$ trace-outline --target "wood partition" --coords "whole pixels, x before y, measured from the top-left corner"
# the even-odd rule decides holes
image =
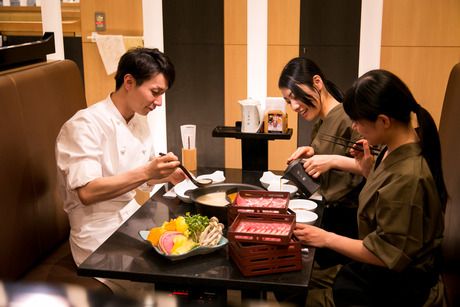
[[[234,127],[235,121],[241,120],[241,113],[238,100],[247,98],[247,0],[224,0],[224,37],[225,59],[225,125]],[[299,0],[290,1],[272,0],[268,2],[268,34],[267,67],[267,96],[281,96],[278,86],[278,78],[283,67],[291,58],[298,56],[299,42],[300,4]],[[287,107],[289,123],[289,127],[294,128],[294,132],[291,140],[277,140],[269,142],[269,170],[285,170],[287,157],[297,148],[297,114]],[[241,141],[230,138],[225,138],[225,167],[241,167]]]
[[[425,0],[385,0],[383,9],[381,58],[381,68],[389,70],[395,73],[408,85],[418,102],[430,112],[437,123],[439,122],[449,72],[456,63],[460,62],[460,0],[443,0],[439,1]]]
[[[22,36],[41,36],[43,33],[42,26],[41,7],[25,6],[0,6],[0,31],[3,35]],[[62,3],[61,6],[62,17],[63,35],[66,36],[80,36],[81,31],[80,14],[80,7],[78,3]]]
[[[80,0],[82,44],[84,64],[86,97],[88,105],[95,103],[105,98],[109,93],[115,89],[114,74],[107,75],[97,48],[97,45],[88,38],[95,30],[95,12],[104,12],[106,20],[106,31],[97,33],[102,34],[111,34],[131,36],[143,36],[142,0]]]
[[[240,106],[236,101],[247,98],[247,0],[224,0],[224,74],[225,126],[234,126],[236,121],[241,120],[241,115]],[[225,167],[230,168],[240,168],[242,165],[241,152],[241,141],[236,139],[229,138],[225,138]]]
[[[299,55],[300,19],[300,0],[285,1],[283,0],[272,0],[268,2],[268,45],[267,68],[267,96],[280,97],[281,95],[278,85],[278,79],[283,68],[289,60]],[[287,104],[286,107],[288,118],[288,126],[293,129],[293,134],[290,140],[277,140],[269,142],[269,169],[274,170],[284,170],[286,167],[286,159],[293,153],[297,147],[298,119],[297,113],[293,111]]]

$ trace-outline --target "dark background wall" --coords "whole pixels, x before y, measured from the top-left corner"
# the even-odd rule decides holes
[[[176,82],[167,95],[166,112],[168,151],[172,151],[180,156],[182,147],[180,132],[180,125],[187,124],[195,124],[197,128],[197,158],[198,166],[205,166],[224,167],[224,138],[212,138],[212,131],[216,126],[224,124],[224,14],[223,0],[164,0],[163,4],[164,36],[164,50],[174,63],[176,70]]]
[[[301,0],[300,27],[300,47],[299,54],[310,58],[318,64],[327,78],[334,83],[344,92],[351,86],[353,82],[358,76],[359,52],[361,9],[361,0],[325,0],[321,1],[311,0]],[[299,118],[298,130],[298,146],[306,145],[310,144],[310,136],[313,123],[309,123],[301,118]]]

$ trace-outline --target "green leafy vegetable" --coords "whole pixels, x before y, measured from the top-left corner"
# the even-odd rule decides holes
[[[206,216],[202,216],[199,214],[194,215],[190,215],[190,212],[187,212],[185,216],[185,221],[188,226],[188,230],[190,231],[190,235],[193,241],[197,242],[199,241],[199,237],[200,235],[208,225],[209,223],[209,218]]]

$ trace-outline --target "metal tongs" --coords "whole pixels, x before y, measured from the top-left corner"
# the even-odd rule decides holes
[[[335,144],[340,145],[353,150],[364,152],[364,148],[363,148],[362,144],[356,143],[356,141],[338,136],[333,135],[324,133],[320,134],[328,138],[321,138],[321,140],[329,142]],[[377,155],[379,154],[381,149],[377,146],[370,146],[370,151],[372,155]]]
[[[190,180],[192,183],[198,187],[203,187],[209,185],[213,183],[213,180],[210,178],[206,178],[198,179],[194,177],[192,173],[190,173],[180,162],[179,167],[185,174]],[[161,153],[159,153],[160,156],[164,156],[167,154]]]

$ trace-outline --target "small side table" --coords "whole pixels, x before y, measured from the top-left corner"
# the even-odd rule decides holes
[[[218,126],[213,130],[212,135],[214,137],[227,137],[241,139],[242,167],[243,170],[253,170],[264,171],[268,170],[268,140],[285,139],[287,140],[291,138],[293,132],[292,128],[288,128],[286,133],[245,133],[241,132],[241,122],[236,122],[235,127],[227,126]]]

